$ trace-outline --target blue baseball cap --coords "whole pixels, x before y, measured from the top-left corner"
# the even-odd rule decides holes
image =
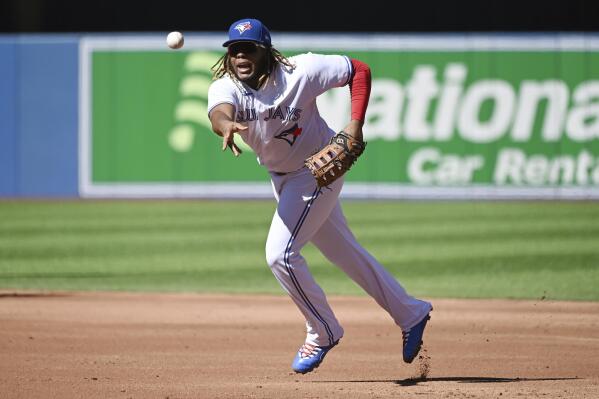
[[[257,43],[269,48],[271,45],[271,40],[270,33],[266,26],[256,19],[246,18],[247,19],[242,19],[235,22],[231,25],[228,32],[229,38],[227,41],[223,43],[223,48],[234,42],[245,41],[249,41]]]

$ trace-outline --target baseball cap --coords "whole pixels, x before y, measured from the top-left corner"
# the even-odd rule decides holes
[[[223,47],[227,47],[230,43],[241,41],[249,41],[257,43],[267,47],[271,47],[271,40],[270,33],[266,26],[256,19],[246,18],[247,19],[242,19],[235,22],[231,25],[228,32],[229,38],[227,41],[223,43]]]

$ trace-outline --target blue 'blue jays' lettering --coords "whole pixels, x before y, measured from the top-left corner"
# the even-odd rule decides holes
[[[238,110],[237,112],[237,116],[236,121],[239,122],[244,122],[253,121],[258,119],[257,114],[255,108],[244,108],[246,109]]]
[[[285,120],[295,121],[299,120],[302,110],[298,108],[290,107],[286,106],[284,112],[281,106],[276,107],[268,109],[268,116],[264,117],[264,121],[268,121],[272,119],[276,119]]]

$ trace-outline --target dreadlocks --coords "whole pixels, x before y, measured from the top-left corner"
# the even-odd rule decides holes
[[[264,81],[273,71],[277,64],[281,64],[293,69],[295,68],[292,62],[273,47],[268,48],[266,72],[260,77],[259,82],[260,87]],[[213,79],[215,80],[227,75],[235,79],[234,71],[232,69],[230,60],[230,56],[227,51],[212,67],[211,70],[213,73]]]

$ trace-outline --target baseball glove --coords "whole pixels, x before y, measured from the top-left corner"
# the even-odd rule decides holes
[[[366,142],[359,141],[349,135],[343,131],[341,131],[331,138],[330,143],[318,152],[306,159],[305,164],[315,178],[319,187],[327,186],[331,184],[346,173],[363,152],[366,146]]]

